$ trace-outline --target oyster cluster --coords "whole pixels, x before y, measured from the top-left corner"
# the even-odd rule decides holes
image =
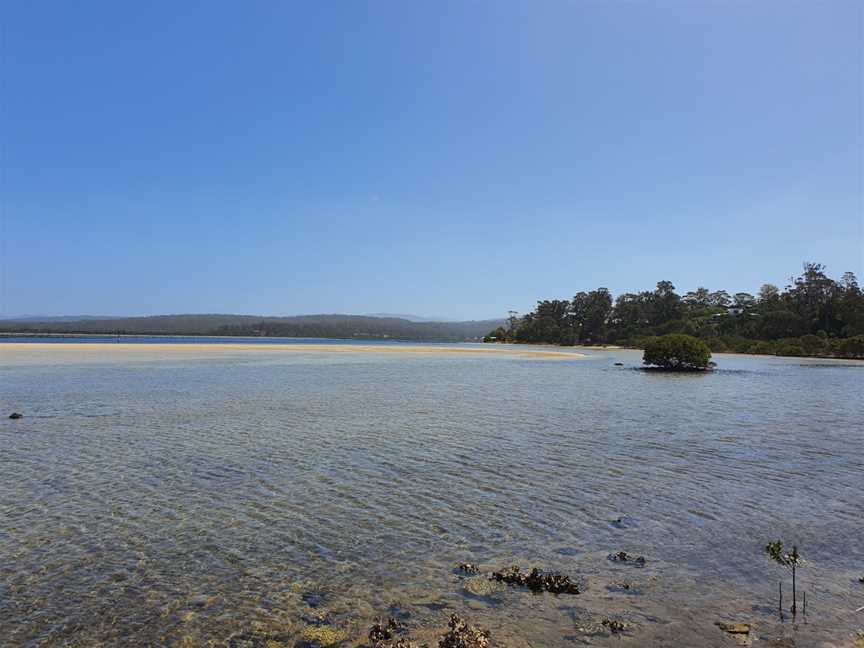
[[[569,576],[553,572],[545,573],[535,567],[528,573],[522,572],[519,566],[515,565],[492,574],[492,579],[512,585],[523,586],[534,592],[549,592],[558,594],[562,593],[569,594],[580,594],[579,584],[571,580]]]

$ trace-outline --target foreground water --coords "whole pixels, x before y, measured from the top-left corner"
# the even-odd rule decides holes
[[[864,583],[864,457],[863,364],[720,355],[718,372],[706,375],[661,375],[637,370],[640,354],[628,351],[588,352],[587,358],[562,361],[504,354],[405,353],[237,350],[122,352],[104,346],[69,350],[0,349],[0,643],[5,646],[300,646],[312,626],[346,633],[345,646],[361,645],[375,616],[397,616],[421,639],[434,636],[453,612],[488,628],[499,646],[734,646],[714,621],[751,621],[753,645],[844,645],[864,623]],[[485,572],[513,564],[558,570],[583,580],[582,595],[537,595],[515,588],[492,588],[453,569],[461,561],[477,562]],[[808,563],[799,571],[799,589],[807,591],[807,618],[781,622],[776,610],[778,581],[783,579],[787,607],[792,593],[788,575],[762,556],[763,544],[777,538],[796,543]],[[606,555],[621,549],[647,558],[643,568],[610,562]],[[631,624],[624,635],[609,635],[603,617]],[[12,410],[26,413],[18,422],[5,419]]]

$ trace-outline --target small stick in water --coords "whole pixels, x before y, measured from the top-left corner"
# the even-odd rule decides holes
[[[779,611],[781,622],[783,619],[783,614],[782,591],[782,581],[778,582],[779,588]]]

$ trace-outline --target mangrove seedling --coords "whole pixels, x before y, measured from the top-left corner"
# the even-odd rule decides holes
[[[770,542],[765,546],[765,551],[769,558],[780,565],[791,569],[792,573],[793,597],[793,601],[791,609],[793,616],[796,614],[797,601],[796,582],[796,568],[801,565],[802,561],[795,545],[790,552],[784,552],[783,542],[779,540],[774,542]]]

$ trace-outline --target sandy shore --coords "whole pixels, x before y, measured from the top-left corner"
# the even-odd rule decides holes
[[[364,353],[438,354],[501,355],[507,356],[572,360],[587,357],[581,353],[547,350],[528,350],[494,347],[485,348],[453,346],[351,344],[271,344],[187,343],[170,344],[152,343],[137,344],[119,343],[0,343],[0,364],[5,354],[18,355],[22,352],[46,352],[87,351],[108,354],[119,352],[129,352],[135,355],[145,356],[149,354],[193,353],[244,352],[254,353],[269,352]]]

